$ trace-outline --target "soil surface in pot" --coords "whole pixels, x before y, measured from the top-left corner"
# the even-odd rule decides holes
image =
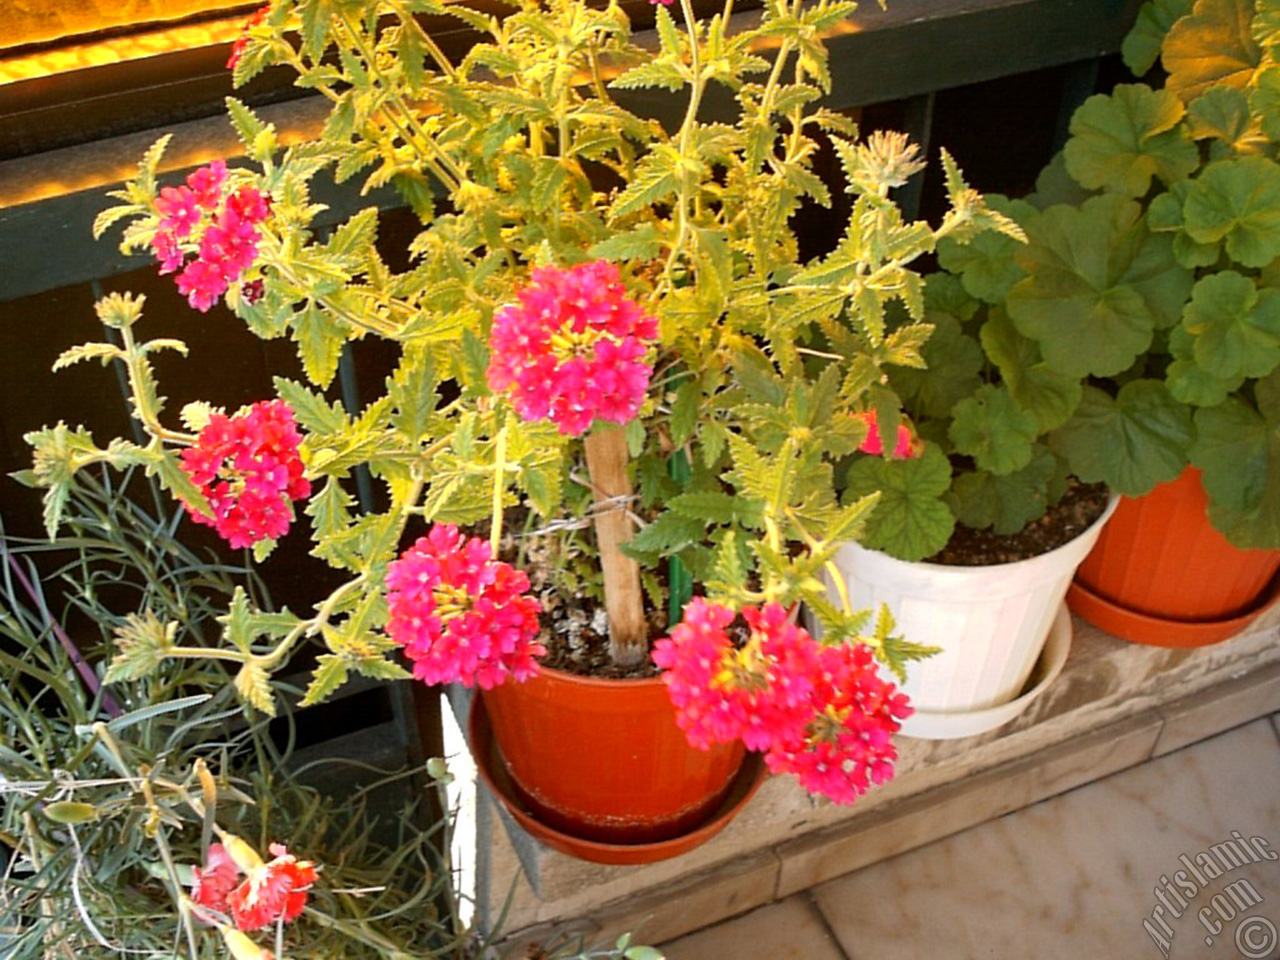
[[[1041,517],[1015,534],[1001,535],[989,530],[976,530],[958,525],[946,547],[927,562],[961,566],[1002,564],[1028,559],[1049,552],[1077,537],[1101,516],[1106,508],[1110,493],[1104,484],[1084,484],[1071,481],[1066,494]]]

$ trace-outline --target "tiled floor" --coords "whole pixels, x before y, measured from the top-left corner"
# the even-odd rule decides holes
[[[1276,714],[918,849],[826,883],[790,898],[664,945],[668,960],[987,960],[1114,960],[1227,958],[1280,959],[1280,716]]]

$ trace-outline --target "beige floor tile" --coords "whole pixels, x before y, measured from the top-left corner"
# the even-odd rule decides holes
[[[822,917],[804,895],[798,895],[671,942],[661,948],[668,960],[845,960],[845,955],[830,933]]]
[[[1280,953],[1280,943],[1263,950],[1280,923],[1280,861],[1260,856],[1280,850],[1280,747],[1269,721],[1264,719],[818,887],[812,893],[849,956],[859,960],[919,960],[926,957],[1138,960],[1166,955],[1172,960],[1229,957],[1272,958]],[[1236,833],[1256,852],[1239,866],[1229,859],[1240,851]],[[1222,855],[1231,867],[1214,880],[1205,865]],[[1199,876],[1181,863],[1182,855],[1198,866]],[[1159,948],[1143,921],[1166,943]]]

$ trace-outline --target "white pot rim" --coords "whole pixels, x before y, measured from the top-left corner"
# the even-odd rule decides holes
[[[956,565],[922,561],[905,561],[879,550],[864,546],[856,541],[850,540],[840,547],[841,553],[846,550],[875,557],[877,562],[887,569],[899,564],[903,568],[926,569],[932,576],[960,578],[998,571],[1011,571],[1027,569],[1040,565],[1051,566],[1057,563],[1060,556],[1075,549],[1078,543],[1100,529],[1111,517],[1119,503],[1119,496],[1113,492],[1109,496],[1105,509],[1093,523],[1070,540],[1045,553],[1008,563],[976,565]]]

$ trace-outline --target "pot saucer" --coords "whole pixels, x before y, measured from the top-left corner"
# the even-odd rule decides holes
[[[1134,643],[1175,648],[1195,648],[1223,641],[1239,633],[1280,597],[1280,582],[1274,583],[1255,607],[1246,613],[1222,620],[1194,621],[1167,619],[1130,610],[1101,596],[1075,580],[1068,589],[1067,602],[1073,612],[1105,632]]]
[[[1064,604],[1058,610],[1044,647],[1021,695],[1003,704],[972,711],[933,712],[918,710],[901,724],[900,736],[932,740],[964,738],[987,732],[1009,722],[1028,707],[1060,674],[1070,650],[1072,638],[1072,625],[1067,608]]]
[[[489,718],[482,698],[477,696],[473,701],[468,724],[471,747],[481,778],[510,814],[527,832],[552,849],[582,860],[611,865],[631,865],[649,863],[675,857],[692,850],[720,832],[742,809],[762,784],[768,772],[759,753],[748,752],[721,803],[705,823],[685,834],[662,841],[628,844],[612,843],[583,839],[540,822],[518,796],[492,734]]]

